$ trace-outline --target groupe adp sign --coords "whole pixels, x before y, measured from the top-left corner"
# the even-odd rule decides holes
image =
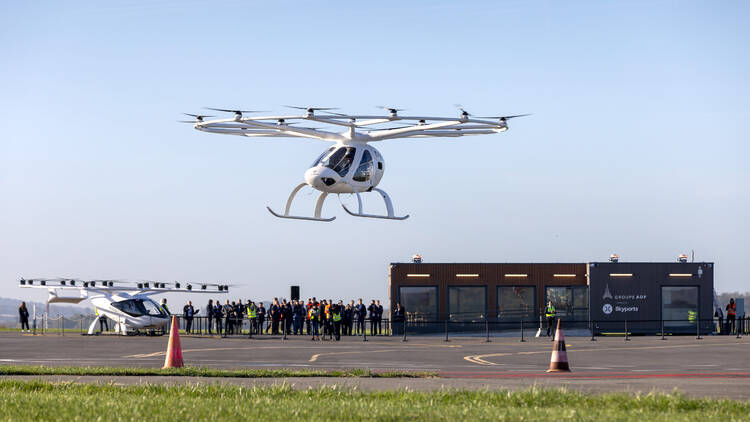
[[[672,320],[665,325],[677,327],[681,325],[688,326],[689,309],[703,319],[712,318],[713,263],[647,263],[605,262],[589,264],[589,283],[590,317],[602,331],[622,331],[625,320],[629,321],[627,329],[644,332],[656,332],[660,330],[662,318],[666,320],[683,319],[684,324]]]

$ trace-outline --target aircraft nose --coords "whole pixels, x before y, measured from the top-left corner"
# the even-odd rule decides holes
[[[331,169],[324,167],[314,167],[306,170],[304,177],[307,184],[317,189],[321,190],[336,183],[338,180],[337,174]]]

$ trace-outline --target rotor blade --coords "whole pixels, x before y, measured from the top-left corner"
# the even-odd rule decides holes
[[[408,109],[388,107],[380,105],[375,107],[377,108],[390,111],[392,112],[405,111]]]
[[[218,108],[204,107],[207,109],[217,111],[234,113],[238,113],[240,114],[245,113],[266,112],[268,111],[263,110],[238,110],[222,109]],[[206,117],[210,117],[208,116],[203,116]]]
[[[475,117],[486,119],[508,119],[527,116],[533,115],[530,113],[528,114],[515,115],[503,116],[477,116]]]
[[[187,121],[183,120],[180,120],[176,122],[185,123],[191,123],[189,124],[201,123],[201,122],[197,120]]]
[[[284,105],[284,107],[293,108],[291,109],[310,110],[319,111],[332,110],[336,110],[339,108],[333,107],[304,107],[296,106]]]
[[[216,116],[210,115],[202,115],[187,113],[182,113],[185,115],[196,118],[196,119],[199,118],[214,117]]]

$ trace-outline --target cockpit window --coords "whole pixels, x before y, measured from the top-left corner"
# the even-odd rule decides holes
[[[321,162],[323,166],[330,168],[336,172],[343,178],[348,172],[353,162],[354,157],[356,153],[356,148],[352,147],[340,147]]]
[[[133,317],[146,316],[164,317],[166,316],[157,304],[148,299],[129,299],[127,300],[112,303],[113,307]]]
[[[325,156],[335,149],[335,146],[331,146],[322,153],[313,163],[310,167],[314,167],[318,165]]]
[[[371,155],[369,151],[365,150],[363,154],[359,165],[353,177],[353,181],[364,182],[370,180],[372,172],[373,166],[373,160]]]

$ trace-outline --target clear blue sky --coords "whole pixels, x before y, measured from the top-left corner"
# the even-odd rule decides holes
[[[0,296],[44,299],[45,294],[15,288],[19,276],[55,276],[211,280],[242,284],[231,298],[287,296],[290,283],[302,284],[302,296],[387,298],[388,263],[407,260],[418,251],[430,262],[544,262],[605,260],[612,251],[631,261],[671,261],[694,248],[698,260],[716,261],[716,290],[750,290],[747,271],[750,206],[750,137],[750,4],[746,2],[436,2],[205,2],[174,1],[82,2],[10,2],[0,4],[0,202]],[[405,222],[356,219],[345,214],[334,197],[323,212],[340,217],[334,223],[322,224],[274,219],[264,206],[281,207],[311,161],[328,145],[317,140],[240,138],[201,133],[179,122],[181,112],[200,112],[204,106],[282,110],[281,104],[337,106],[348,112],[376,113],[375,104],[395,105],[420,114],[453,114],[455,102],[478,114],[535,113],[530,117],[511,121],[511,130],[502,134],[456,139],[391,140],[378,144],[389,169],[380,185],[392,195],[397,212],[413,215]],[[312,210],[314,196],[303,195],[304,211]],[[382,207],[373,197],[365,206]]]

